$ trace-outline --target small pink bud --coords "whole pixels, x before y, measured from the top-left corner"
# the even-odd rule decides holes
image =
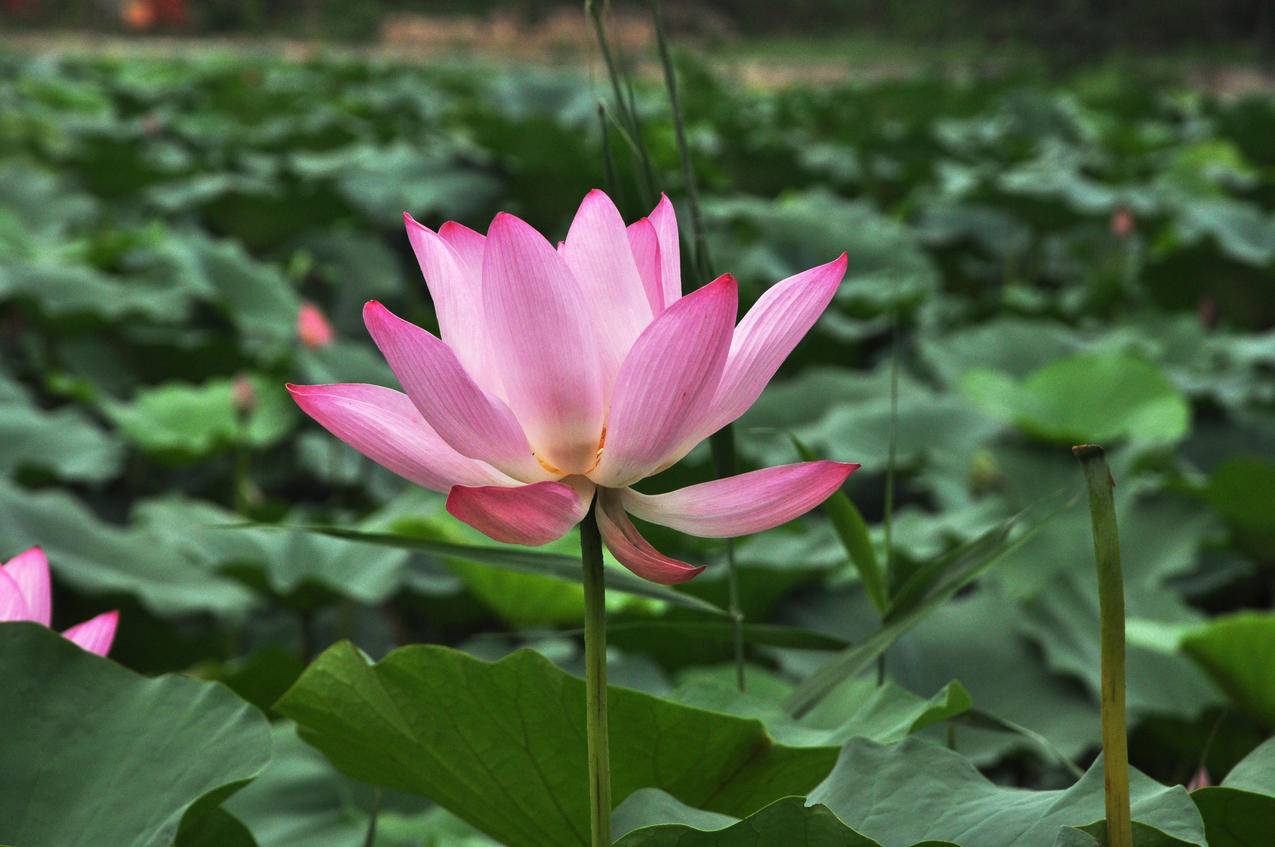
[[[330,323],[318,307],[311,303],[307,302],[302,305],[298,313],[297,324],[297,334],[302,343],[311,348],[317,348],[326,346],[331,343],[334,337],[334,331]]]
[[[1211,787],[1213,784],[1206,768],[1202,764],[1187,785],[1187,791],[1193,791],[1202,788]]]
[[[1198,302],[1197,307],[1197,313],[1201,326],[1207,329],[1211,329],[1216,326],[1218,318],[1218,312],[1216,300],[1211,297],[1205,297],[1201,298]]]
[[[237,412],[242,415],[248,415],[256,405],[256,392],[252,382],[243,374],[236,376],[232,385],[232,401]]]
[[[1131,210],[1123,206],[1119,206],[1113,213],[1110,223],[1110,229],[1112,233],[1119,238],[1126,238],[1132,234],[1135,228],[1136,222],[1135,218]]]

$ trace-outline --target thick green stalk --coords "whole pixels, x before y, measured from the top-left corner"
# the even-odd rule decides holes
[[[1072,452],[1080,461],[1087,481],[1098,579],[1100,615],[1101,677],[1101,729],[1104,758],[1104,776],[1107,824],[1107,844],[1111,847],[1132,847],[1132,833],[1126,724],[1125,687],[1125,618],[1122,571],[1118,532],[1113,493],[1114,484],[1101,446],[1088,444],[1074,447]]]
[[[589,762],[592,847],[607,847],[611,842],[610,831],[611,795],[607,709],[605,598],[602,545],[595,514],[596,497],[580,527],[585,613],[586,707],[587,711],[586,732]]]

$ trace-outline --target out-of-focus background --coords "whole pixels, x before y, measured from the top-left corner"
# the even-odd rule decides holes
[[[389,0],[0,0],[0,559],[39,543],[52,561],[59,626],[115,606],[124,611],[114,658],[142,672],[183,670],[224,681],[266,710],[316,651],[345,636],[374,656],[405,642],[446,642],[488,657],[527,643],[574,670],[580,588],[542,576],[296,533],[214,527],[249,520],[341,524],[469,543],[486,541],[442,512],[441,498],[412,488],[329,437],[292,407],[284,382],[394,381],[361,327],[360,306],[373,297],[428,328],[437,325],[402,227],[403,210],[430,226],[452,218],[480,230],[503,208],[560,238],[585,191],[609,183],[627,218],[643,215],[634,153],[616,124],[598,117],[613,93],[587,16],[574,1],[396,3]],[[1275,699],[1246,669],[1275,661],[1275,17],[1265,0],[1057,0],[1032,4],[1003,0],[725,0],[665,4],[714,265],[739,277],[745,307],[774,281],[848,251],[849,275],[832,307],[735,432],[742,468],[796,461],[791,432],[821,456],[863,463],[846,487],[898,578],[1023,509],[1081,486],[1068,446],[1084,439],[1106,443],[1116,476],[1128,589],[1134,764],[1164,781],[1186,781],[1203,764],[1219,774],[1275,726]],[[972,588],[927,618],[887,654],[889,678],[925,698],[956,677],[983,711],[1033,730],[1082,763],[1097,748],[1097,622],[1087,513],[1080,504],[1059,515]],[[820,514],[738,545],[748,620],[789,623],[856,639],[877,621],[830,526]],[[229,804],[264,845],[349,844],[365,827],[368,796],[281,730],[282,763]],[[646,5],[614,3],[607,22],[613,48],[634,79],[634,100],[657,180],[685,216],[684,186]],[[676,643],[654,632],[613,639],[612,681],[664,694],[695,680],[731,678],[729,643]],[[1039,786],[1059,775],[1022,735],[964,728],[959,749],[1003,780]],[[723,545],[647,528],[661,550],[712,565],[685,590],[724,604]],[[772,645],[750,649],[753,691],[781,692],[819,663],[809,653]],[[427,820],[443,844],[486,843],[453,820],[405,800],[377,843],[396,844],[394,822]],[[707,448],[654,483],[669,488],[712,476]],[[613,623],[678,613],[616,594]],[[306,816],[317,784],[346,815]],[[1246,609],[1254,626],[1230,625]]]

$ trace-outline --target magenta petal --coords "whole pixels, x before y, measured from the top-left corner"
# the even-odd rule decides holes
[[[383,387],[364,384],[334,384],[330,385],[287,385],[298,406],[332,434],[375,462],[425,488],[445,493],[454,485],[515,484],[514,480],[483,462],[461,455],[436,434],[405,394]]]
[[[405,213],[404,218],[410,242],[428,287],[438,320],[442,339],[452,348],[469,374],[483,387],[497,394],[501,391],[492,363],[492,357],[483,321],[481,286],[482,247],[451,225],[449,238],[443,238]],[[452,244],[461,244],[461,249],[456,249]]]
[[[664,309],[664,297],[661,279],[661,262],[660,247],[657,234],[649,219],[643,218],[628,227],[628,235],[631,248],[652,314],[657,317]]]
[[[565,261],[537,231],[516,217],[501,212],[491,223],[484,258],[482,289],[484,318],[508,401],[537,455],[566,474],[582,472],[594,463],[603,425],[604,379],[597,338],[610,332],[610,325],[595,323],[585,298]]]
[[[661,279],[664,309],[668,307],[682,297],[681,259],[678,224],[674,208],[666,195],[662,194],[660,201],[648,217],[655,230],[660,245]]]
[[[691,486],[660,495],[647,495],[628,489],[620,494],[625,509],[639,518],[701,537],[731,537],[764,531],[792,520],[820,504],[840,487],[844,481],[860,465],[828,461],[815,461],[768,468]]]
[[[6,569],[0,567],[0,622],[25,621],[32,620],[27,604],[22,591],[18,584],[8,573]]]
[[[12,558],[3,568],[18,587],[25,602],[28,617],[24,619],[37,622],[47,627],[51,625],[51,591],[50,576],[47,558],[42,549],[38,547],[33,547]],[[4,619],[0,612],[0,620]]]
[[[634,344],[617,377],[604,446],[598,466],[588,475],[601,485],[618,488],[634,482],[677,460],[693,444],[686,441],[707,415],[726,360],[737,307],[737,287],[734,278],[726,275],[675,303],[651,323]]]
[[[593,485],[585,480],[574,486],[561,481],[545,481],[518,487],[472,487],[456,486],[449,491],[446,506],[449,513],[495,540],[504,543],[538,546],[558,539],[578,523],[586,514],[593,492]]]
[[[119,615],[118,611],[110,611],[71,627],[63,633],[64,637],[86,650],[101,656],[106,656],[112,645],[117,628]]]
[[[417,409],[435,433],[462,455],[481,460],[518,479],[529,482],[546,479],[547,473],[536,460],[521,427],[511,411],[500,399],[488,393],[471,378],[449,346],[425,330],[397,317],[378,302],[372,300],[364,307],[364,319],[369,332]]]
[[[713,415],[700,435],[701,439],[738,418],[753,404],[785,359],[818,319],[832,299],[845,273],[847,257],[843,254],[838,259],[787,278],[768,289],[743,318],[735,330],[728,359],[713,402]]]
[[[596,515],[599,529],[605,544],[619,562],[634,573],[643,578],[661,584],[675,584],[689,581],[704,569],[663,555],[644,539],[626,515],[613,490],[601,490],[599,494],[599,500]]]
[[[606,376],[613,377],[634,341],[652,318],[652,312],[635,260],[623,219],[614,204],[604,192],[594,189],[584,198],[571,225],[561,251],[584,296],[584,308],[590,310],[594,325],[605,330],[597,334]]]
[[[486,237],[470,228],[456,222],[448,221],[439,228],[438,236],[451,247],[461,264],[465,283],[476,286],[480,284]]]

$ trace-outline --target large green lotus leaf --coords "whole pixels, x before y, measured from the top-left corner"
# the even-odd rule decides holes
[[[842,684],[800,720],[790,717],[780,704],[782,694],[772,699],[741,692],[731,685],[702,681],[681,685],[671,698],[694,707],[761,720],[774,738],[781,743],[796,747],[839,746],[854,737],[865,737],[884,743],[897,741],[916,731],[966,712],[972,704],[970,695],[959,682],[949,683],[930,698],[923,698],[889,681],[879,687],[872,678],[858,677]]]
[[[961,382],[963,392],[990,414],[1017,425],[1025,432],[1046,440],[1071,444],[1082,442],[1107,443],[1128,438],[1146,442],[1175,442],[1187,434],[1191,412],[1184,397],[1155,365],[1136,357],[1120,354],[1081,354],[1053,362],[1031,373],[1021,383],[1001,371],[979,369],[966,373]]]
[[[1215,469],[1204,492],[1207,500],[1222,516],[1241,545],[1260,556],[1267,556],[1275,552],[1275,528],[1270,517],[1275,513],[1275,464],[1257,457],[1228,459]]]
[[[110,402],[104,408],[127,438],[146,451],[177,458],[198,458],[227,445],[241,442],[254,447],[267,447],[284,438],[296,424],[298,415],[293,404],[279,385],[262,377],[252,379],[255,403],[245,422],[241,424],[234,400],[234,380],[218,379],[195,385],[174,382],[140,391],[128,403]]]
[[[1104,817],[1103,771],[1100,758],[1078,783],[1065,790],[1040,791],[995,785],[959,754],[928,741],[911,738],[889,748],[865,739],[854,739],[844,747],[831,774],[807,796],[807,803],[825,805],[848,825],[888,847],[905,847],[929,839],[950,841],[965,847],[1054,847],[1062,827],[1084,827]],[[1204,828],[1199,813],[1182,786],[1166,787],[1134,770],[1131,777],[1133,819],[1187,845],[1205,846]],[[931,802],[918,802],[918,798],[942,798]]]
[[[52,410],[44,410],[31,403],[24,389],[0,370],[0,474],[26,468],[47,469],[63,479],[96,482],[107,480],[117,475],[122,457],[119,442],[92,422],[79,410],[68,407]]]
[[[5,743],[0,746],[0,841],[32,847],[95,847],[107,844],[165,847],[172,843],[184,815],[196,804],[212,804],[259,774],[270,760],[271,740],[265,717],[222,686],[175,675],[148,679],[81,649],[51,630],[29,623],[0,624],[0,679],[0,723],[5,729]]]
[[[888,675],[911,690],[924,693],[937,690],[954,676],[960,679],[979,709],[1041,734],[1066,756],[1076,757],[1098,742],[1099,718],[1097,706],[1073,684],[1047,671],[1033,645],[1005,625],[1006,612],[1013,608],[1000,592],[985,587],[934,610],[886,654]],[[954,732],[958,751],[983,765],[1015,749],[1037,752],[1030,740],[1021,736],[958,725]]]
[[[761,845],[785,845],[789,847],[880,847],[879,843],[852,830],[822,805],[807,806],[801,797],[782,798],[742,820],[688,807],[658,789],[642,789],[629,797],[613,814],[613,834],[618,836],[617,847],[757,847]],[[916,847],[942,847],[938,841]]]
[[[380,546],[346,541],[299,530],[286,531],[242,526],[242,517],[212,503],[176,497],[138,502],[133,513],[136,524],[210,571],[246,569],[262,573],[266,587],[285,596],[312,586],[368,604],[379,603],[399,589],[407,579],[409,552]]]
[[[0,479],[0,546],[7,554],[38,544],[48,555],[55,579],[88,593],[122,593],[134,595],[148,609],[162,616],[179,616],[201,611],[227,616],[243,616],[256,602],[253,593],[239,583],[214,573],[184,558],[179,551],[144,531],[103,523],[70,495],[60,491],[30,492]]]
[[[840,288],[837,299],[855,313],[866,316],[890,313],[894,308],[915,306],[937,288],[939,273],[910,230],[861,201],[846,201],[820,189],[786,196],[774,201],[744,196],[706,201],[704,210],[710,225],[723,234],[714,239],[715,255],[722,267],[727,267],[743,281],[761,290],[784,278],[847,252],[849,263],[846,279]]]
[[[512,846],[588,844],[588,795],[584,730],[585,684],[535,652],[519,651],[493,664],[438,645],[401,648],[373,666],[350,644],[343,641],[320,656],[275,708],[298,723],[301,737],[321,750],[343,771],[357,779],[425,795],[493,837]],[[608,690],[613,794],[617,802],[641,787],[658,787],[691,805],[725,813],[747,814],[782,796],[805,793],[825,775],[836,754],[835,747],[794,748],[774,741],[761,722],[695,708],[614,686]]]
[[[1223,254],[1236,261],[1258,266],[1266,266],[1275,260],[1275,221],[1257,205],[1227,198],[1197,197],[1181,203],[1176,223],[1183,241],[1190,244],[1206,238],[1213,238]]]
[[[1209,847],[1267,847],[1275,842],[1275,739],[1269,739],[1233,768],[1220,785],[1195,790],[1190,794],[1203,816]]]
[[[491,843],[471,829],[420,798],[395,794],[383,795],[378,800],[372,787],[352,780],[337,772],[322,754],[299,739],[291,722],[278,722],[273,728],[273,758],[260,777],[225,802],[225,807],[251,829],[261,847],[353,847],[363,843],[374,809],[377,817],[376,847],[415,847],[426,837],[426,844],[443,846],[459,842],[439,839],[443,833],[468,845]]]
[[[1017,628],[1040,646],[1050,669],[1082,680],[1097,701],[1101,691],[1098,595],[1095,574],[1077,572],[1063,575],[1017,612]],[[1127,652],[1126,693],[1129,711],[1136,716],[1161,713],[1192,720],[1209,707],[1221,705],[1224,698],[1203,672],[1177,651],[1148,645],[1130,637]],[[1135,583],[1126,587],[1126,611],[1130,621],[1136,621],[1141,631],[1185,629],[1200,620],[1200,614],[1186,606],[1170,589]]]
[[[86,265],[56,261],[52,256],[38,259],[8,262],[0,266],[0,302],[19,300],[34,302],[41,312],[56,318],[84,315],[93,315],[112,320],[120,320],[130,316],[139,316],[158,321],[180,322],[189,312],[191,293],[183,287],[170,285],[165,287],[150,283],[142,284],[104,273]]]
[[[1275,612],[1240,612],[1219,617],[1188,632],[1182,637],[1181,646],[1243,710],[1269,728],[1275,727],[1275,649]]]
[[[1036,370],[1083,349],[1083,340],[1069,327],[1055,321],[1033,320],[1016,317],[1001,317],[985,323],[956,329],[941,337],[921,338],[919,344],[921,354],[925,362],[949,385],[957,385],[965,372],[975,368],[985,368],[1008,374],[1016,379],[1023,379]]]

